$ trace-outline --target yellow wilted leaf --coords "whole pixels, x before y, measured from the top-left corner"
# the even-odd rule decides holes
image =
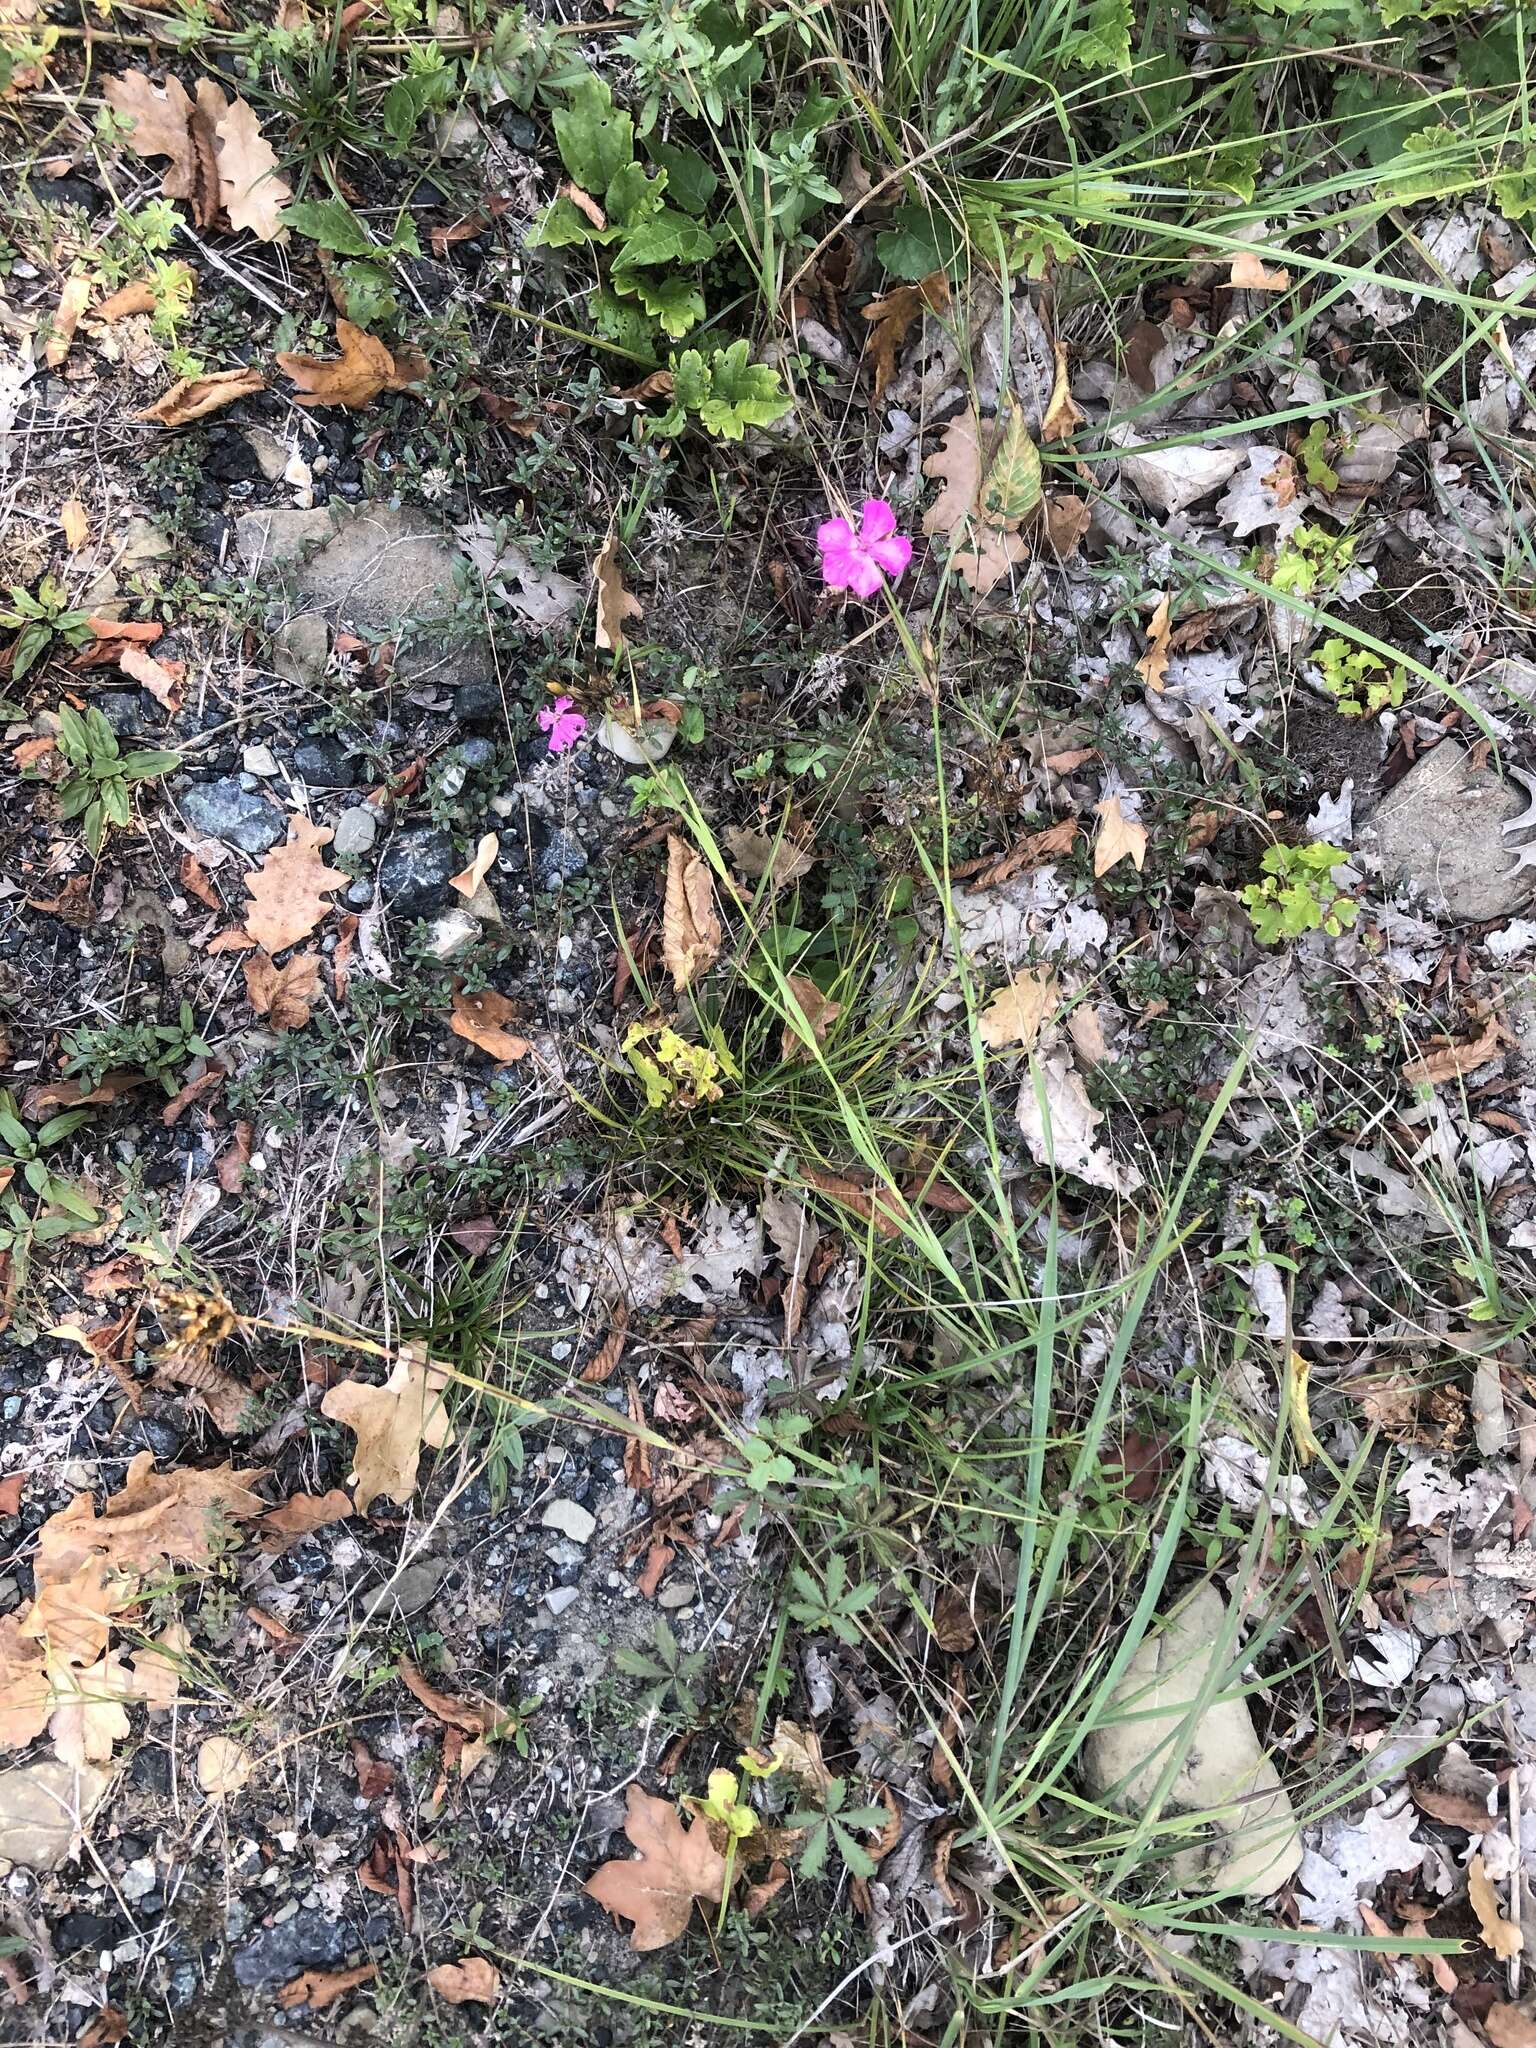
[[[1171,598],[1163,594],[1158,603],[1148,627],[1149,644],[1146,652],[1135,668],[1146,686],[1156,692],[1163,692],[1171,650]]]
[[[1467,1868],[1469,1898],[1477,1918],[1484,1943],[1500,1960],[1507,1960],[1519,1954],[1523,1947],[1523,1935],[1520,1927],[1502,1917],[1495,1889],[1487,1874],[1483,1856],[1475,1854],[1470,1858]]]
[[[409,1351],[399,1357],[388,1379],[381,1387],[350,1379],[328,1390],[321,1403],[322,1413],[353,1431],[357,1439],[353,1455],[355,1495],[358,1513],[366,1514],[374,1499],[382,1495],[400,1504],[408,1500],[415,1489],[421,1449],[444,1449],[456,1440],[443,1399],[448,1374]]]
[[[1109,796],[1094,806],[1101,822],[1094,849],[1094,871],[1096,879],[1107,873],[1123,859],[1129,857],[1138,872],[1143,870],[1148,834],[1141,824],[1124,816],[1118,796]]]
[[[73,551],[83,547],[90,538],[89,518],[84,505],[78,497],[70,497],[60,508],[59,521],[67,546]]]
[[[1020,1047],[1030,1051],[1037,1043],[1042,1025],[1056,1005],[1058,990],[1055,975],[1045,970],[1024,969],[995,994],[978,1020],[978,1029],[983,1042],[993,1049]]]
[[[1054,345],[1055,369],[1052,393],[1042,423],[1041,439],[1044,444],[1068,439],[1086,417],[1071,396],[1067,352],[1059,342]]]
[[[981,512],[990,524],[1011,530],[1038,507],[1041,497],[1041,463],[1038,449],[1030,433],[1022,407],[1015,398],[1011,401],[1002,434],[980,495]]]
[[[1266,267],[1258,250],[1243,249],[1234,256],[1231,268],[1230,284],[1235,289],[1249,289],[1267,291],[1282,291],[1288,289],[1291,281],[1289,271],[1283,267],[1271,270]]]

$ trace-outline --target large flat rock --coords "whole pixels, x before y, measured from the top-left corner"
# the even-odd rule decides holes
[[[1372,821],[1382,864],[1382,880],[1388,890],[1407,889],[1436,917],[1459,923],[1487,922],[1519,913],[1536,898],[1536,867],[1517,867],[1516,852],[1500,828],[1529,807],[1520,787],[1504,782],[1491,767],[1475,767],[1469,752],[1448,739],[1420,758],[1378,805]]]
[[[425,514],[412,508],[364,505],[306,509],[266,508],[243,513],[234,526],[236,545],[244,566],[258,579],[278,570],[296,601],[294,610],[321,614],[370,643],[397,639],[396,671],[407,680],[428,677],[453,685],[485,675],[490,665],[484,644],[443,638],[442,631],[455,609],[455,574],[466,559],[452,538]]]
[[[1203,1815],[1198,1841],[1172,1858],[1174,1878],[1184,1889],[1217,1890],[1261,1898],[1278,1889],[1297,1869],[1303,1852],[1289,1795],[1259,1742],[1245,1699],[1219,1696],[1200,1710],[1197,1705],[1219,1655],[1224,1666],[1233,1659],[1220,1649],[1227,1614],[1221,1595],[1207,1585],[1196,1592],[1142,1641],[1110,1698],[1103,1724],[1084,1744],[1085,1776],[1094,1795],[1135,1816],[1148,1811],[1175,1759],[1178,1767],[1159,1811]]]

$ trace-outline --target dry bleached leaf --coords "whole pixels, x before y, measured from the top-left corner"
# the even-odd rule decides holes
[[[974,412],[966,411],[948,425],[939,448],[923,462],[923,474],[941,479],[944,487],[922,520],[924,533],[946,535],[954,545],[949,564],[978,595],[985,595],[1027,556],[1027,547],[1017,533],[1000,524],[988,524],[979,508],[984,488],[985,463],[981,426]]]
[[[814,853],[787,837],[775,837],[746,827],[730,827],[724,834],[725,843],[741,875],[750,880],[767,879],[771,891],[776,892],[804,876],[814,865]]]
[[[1016,1113],[1018,1124],[1034,1158],[1042,1164],[1053,1163],[1058,1171],[1069,1173],[1093,1186],[1125,1196],[1141,1185],[1141,1176],[1133,1166],[1121,1166],[1107,1150],[1094,1144],[1094,1135],[1104,1116],[1091,1105],[1083,1082],[1064,1049],[1037,1063],[1023,1078]]]
[[[1041,440],[1046,443],[1069,439],[1077,427],[1085,422],[1086,416],[1071,397],[1067,351],[1059,341],[1054,346],[1055,369],[1052,393],[1042,421]]]
[[[653,1797],[632,1783],[628,1791],[625,1833],[640,1855],[632,1859],[617,1858],[604,1863],[583,1888],[610,1912],[632,1921],[631,1945],[638,1953],[656,1949],[678,1939],[687,1929],[696,1900],[719,1903],[726,1874],[725,1860],[710,1841],[705,1823],[697,1818],[685,1826],[670,1800]]]
[[[401,1504],[415,1491],[421,1448],[443,1449],[456,1441],[443,1397],[448,1373],[407,1352],[399,1357],[388,1379],[381,1387],[352,1379],[328,1390],[321,1403],[322,1413],[355,1433],[353,1482],[358,1512],[366,1515],[374,1499],[381,1495]]]
[[[252,904],[244,925],[250,939],[272,956],[308,936],[334,906],[322,900],[326,894],[346,886],[351,879],[343,870],[326,867],[317,850],[334,837],[330,827],[318,827],[300,814],[290,818],[288,841],[267,854],[260,868],[244,882]]]
[[[663,915],[662,956],[678,993],[685,989],[717,959],[722,940],[722,928],[714,907],[710,868],[702,855],[676,834],[668,834],[668,864]]]
[[[1231,266],[1230,283],[1234,289],[1248,289],[1266,291],[1282,291],[1288,289],[1291,281],[1289,271],[1282,267],[1271,270],[1266,267],[1258,250],[1245,248],[1234,255]]]
[[[234,231],[248,231],[264,242],[274,241],[284,230],[279,211],[293,196],[290,188],[277,174],[277,157],[261,133],[255,113],[246,101],[236,98],[215,128],[220,201]]]
[[[495,833],[486,833],[479,840],[474,858],[462,871],[451,877],[449,885],[467,899],[475,896],[499,853],[499,839]]]
[[[1047,970],[1024,969],[995,994],[978,1020],[979,1033],[984,1043],[994,1049],[1033,1049],[1038,1040],[1043,1023],[1055,1008],[1058,998],[1057,978]]]
[[[1097,879],[1113,869],[1121,859],[1129,857],[1138,873],[1143,870],[1148,837],[1146,829],[1137,822],[1125,817],[1118,796],[1108,796],[1094,807],[1101,822],[1094,849],[1094,872]]]
[[[1160,597],[1147,630],[1149,643],[1147,651],[1136,664],[1136,670],[1148,688],[1160,694],[1164,689],[1171,652],[1171,598],[1165,594]]]
[[[1521,1928],[1502,1916],[1496,1891],[1487,1874],[1482,1854],[1473,1854],[1467,1866],[1468,1892],[1484,1943],[1500,1960],[1507,1960],[1519,1954],[1524,1946]]]

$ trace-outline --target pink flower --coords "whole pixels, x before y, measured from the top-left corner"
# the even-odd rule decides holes
[[[859,529],[856,534],[849,521],[838,517],[822,523],[816,532],[825,583],[829,589],[848,589],[864,600],[877,595],[885,578],[899,579],[911,562],[912,542],[896,532],[896,513],[887,501],[869,498],[862,504]]]
[[[560,754],[576,744],[583,736],[587,727],[587,718],[572,708],[572,699],[562,696],[556,698],[553,705],[540,710],[537,724],[549,735],[548,749],[551,754]]]

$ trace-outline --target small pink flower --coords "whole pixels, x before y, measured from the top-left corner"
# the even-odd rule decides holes
[[[552,706],[544,707],[538,714],[538,725],[549,735],[548,749],[551,754],[562,753],[577,743],[584,736],[587,726],[587,718],[572,708],[572,699],[561,696],[556,698]]]
[[[859,529],[856,533],[848,520],[838,517],[822,523],[816,532],[825,583],[829,589],[848,589],[863,600],[877,595],[886,577],[897,581],[912,561],[912,543],[896,531],[896,513],[887,501],[869,498],[862,504]]]

